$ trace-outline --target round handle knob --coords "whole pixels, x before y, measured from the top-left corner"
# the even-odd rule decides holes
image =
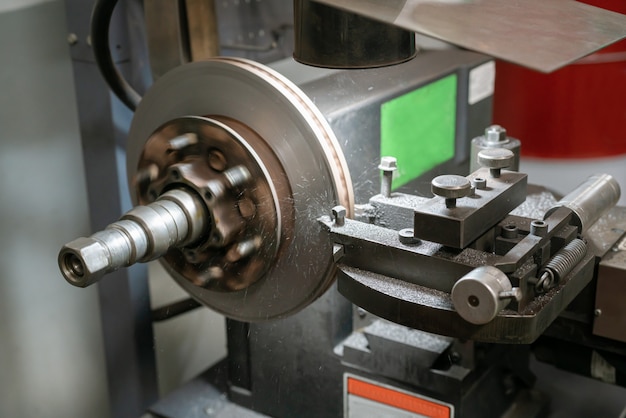
[[[446,206],[451,208],[456,206],[456,199],[471,195],[471,183],[467,178],[457,175],[442,175],[433,179],[431,183],[431,189],[432,193],[438,196],[446,198]]]
[[[492,148],[488,149],[485,149],[479,152],[477,157],[479,165],[490,169],[491,175],[494,177],[499,177],[501,169],[513,165],[515,157],[513,151],[503,148]]]
[[[503,309],[511,302],[511,296],[514,295],[512,285],[505,273],[492,266],[483,266],[475,269],[470,272],[457,281],[453,287],[451,294],[453,304],[456,310],[462,318],[471,323],[476,324],[485,324],[489,322]]]

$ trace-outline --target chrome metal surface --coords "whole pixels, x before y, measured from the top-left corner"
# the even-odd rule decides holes
[[[501,169],[509,167],[514,163],[515,155],[511,150],[504,148],[487,148],[478,152],[477,159],[479,165],[489,168],[491,177],[498,178],[501,174]]]
[[[282,317],[301,309],[324,292],[335,277],[331,243],[320,229],[315,220],[338,204],[347,208],[347,216],[351,216],[354,202],[347,166],[334,134],[321,114],[307,96],[288,80],[260,64],[240,59],[219,58],[204,62],[193,63],[178,68],[162,77],[145,96],[137,111],[131,128],[128,152],[128,167],[129,183],[133,183],[145,142],[163,122],[190,115],[215,115],[233,120],[248,127],[266,142],[283,167],[291,194],[289,203],[293,208],[293,231],[287,236],[274,264],[263,278],[244,290],[231,292],[221,292],[196,286],[188,281],[168,262],[165,267],[181,286],[197,300],[235,319],[251,321]]]
[[[492,125],[485,129],[484,135],[482,135],[472,139],[471,143],[470,158],[470,172],[474,171],[480,167],[478,160],[478,153],[484,149],[495,148],[506,148],[514,153],[514,161],[509,165],[508,169],[514,171],[519,171],[520,151],[521,144],[519,140],[507,136],[506,129],[498,125]]]
[[[499,0],[370,0],[317,0],[321,2],[445,41],[468,49],[477,51],[543,72],[551,72],[626,36],[626,16],[570,0],[527,0],[521,1]]]
[[[58,261],[61,272],[70,284],[81,287],[86,287],[98,281],[107,273],[136,263],[152,260],[165,254],[173,246],[183,246],[195,242],[205,233],[206,221],[205,207],[196,195],[182,190],[172,190],[165,193],[156,201],[146,206],[136,206],[115,223],[87,238],[79,238],[65,245],[59,253]]]
[[[483,266],[475,269],[458,280],[452,289],[451,296],[454,306],[459,315],[472,324],[484,324],[490,321],[509,304],[511,300],[506,292],[511,292],[513,288],[509,279],[503,272],[495,267],[489,266]]]
[[[573,211],[576,216],[576,220],[580,230],[584,234],[601,216],[617,204],[621,194],[620,185],[610,174],[598,174],[590,177],[571,192],[564,197],[552,208],[546,213],[546,217],[555,211],[558,207],[566,207]]]

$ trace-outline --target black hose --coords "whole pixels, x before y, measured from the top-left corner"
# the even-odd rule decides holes
[[[91,41],[96,63],[100,70],[105,80],[113,92],[127,107],[133,111],[136,109],[141,99],[141,97],[124,78],[118,70],[112,58],[109,43],[109,28],[112,15],[118,0],[97,0],[92,13],[91,24]]]

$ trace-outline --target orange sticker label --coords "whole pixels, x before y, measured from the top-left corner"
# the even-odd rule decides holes
[[[366,382],[348,376],[347,381],[347,392],[350,394],[414,413],[432,418],[451,418],[451,410],[450,406],[441,404],[416,396]]]

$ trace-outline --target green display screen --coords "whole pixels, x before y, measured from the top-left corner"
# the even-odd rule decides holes
[[[393,180],[393,189],[397,188],[413,180],[438,165],[454,157],[455,145],[457,78],[456,73],[386,102],[381,107],[381,156],[392,156],[397,158],[398,168]]]

